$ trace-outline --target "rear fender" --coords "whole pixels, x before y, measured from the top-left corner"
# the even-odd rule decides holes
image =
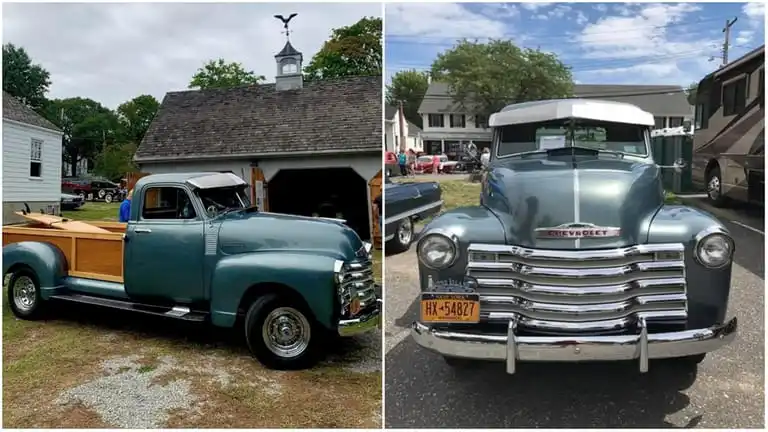
[[[49,243],[29,241],[9,244],[3,247],[3,275],[18,266],[27,266],[35,272],[41,287],[41,298],[47,299],[63,286],[63,280],[67,275],[68,267],[65,255],[59,248]]]
[[[337,318],[333,312],[337,299],[334,278],[334,258],[324,255],[290,252],[258,252],[224,257],[217,264],[214,271],[211,287],[211,305],[212,321],[215,326],[232,327],[237,319],[237,312],[241,301],[251,287],[258,285],[276,284],[288,286],[301,296],[312,311],[316,319],[326,328],[335,330]]]

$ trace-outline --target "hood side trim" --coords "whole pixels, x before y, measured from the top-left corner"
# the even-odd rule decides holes
[[[580,199],[579,170],[574,168],[573,173],[574,209],[574,223],[580,223]],[[575,238],[575,248],[580,250],[580,238]]]

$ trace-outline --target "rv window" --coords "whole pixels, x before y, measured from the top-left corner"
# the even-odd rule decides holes
[[[747,84],[747,79],[744,77],[724,85],[723,90],[722,102],[723,106],[723,116],[731,116],[740,112],[746,106]]]
[[[669,127],[672,128],[683,126],[684,117],[670,117],[669,120]]]
[[[764,68],[760,70],[759,77],[759,87],[758,96],[760,99],[760,106],[762,107],[764,106],[765,98],[764,90],[765,80],[765,72]]]

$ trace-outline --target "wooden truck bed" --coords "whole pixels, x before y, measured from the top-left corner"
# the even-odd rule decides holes
[[[100,232],[86,232],[57,229],[40,222],[31,222],[25,225],[3,226],[2,231],[2,245],[25,241],[33,241],[46,242],[57,246],[62,252],[66,258],[70,276],[118,282],[123,283],[123,235],[127,224],[115,222],[98,222],[80,223],[100,229]]]

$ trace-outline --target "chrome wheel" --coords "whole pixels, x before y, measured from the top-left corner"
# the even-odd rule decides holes
[[[294,358],[304,353],[309,345],[311,334],[311,327],[307,318],[299,310],[289,307],[279,307],[270,312],[264,321],[262,329],[262,337],[267,348],[274,354],[280,357],[287,358]]]
[[[28,276],[24,275],[19,277],[14,281],[13,288],[13,300],[17,310],[24,313],[29,312],[35,307],[36,301],[36,287],[34,281]]]
[[[413,233],[412,223],[406,218],[401,224],[398,230],[398,239],[402,245],[410,245]]]
[[[708,191],[709,197],[713,200],[719,199],[720,195],[721,186],[719,176],[713,175],[710,179],[708,185]]]

